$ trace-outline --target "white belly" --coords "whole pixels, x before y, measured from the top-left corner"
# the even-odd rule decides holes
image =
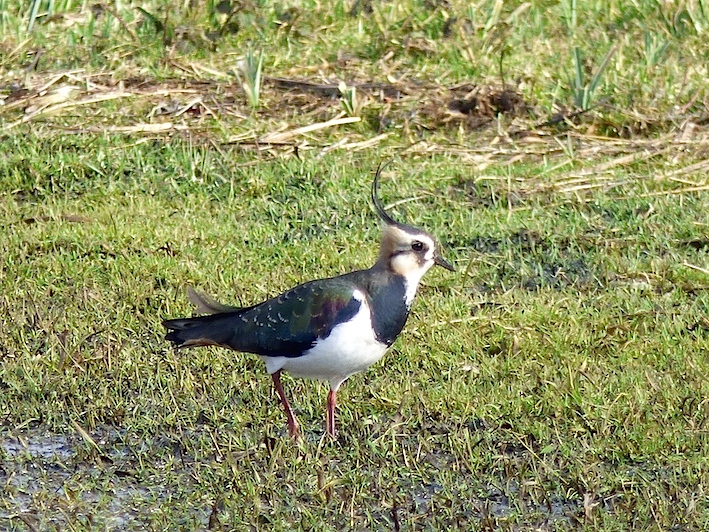
[[[362,297],[362,307],[352,320],[335,326],[327,338],[318,341],[316,345],[298,357],[262,357],[270,374],[280,370],[286,371],[296,377],[325,380],[329,381],[333,390],[337,390],[343,381],[355,373],[363,371],[383,357],[388,347],[376,339],[371,324],[371,313]]]

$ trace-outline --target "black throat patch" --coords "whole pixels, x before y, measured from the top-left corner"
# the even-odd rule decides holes
[[[369,290],[371,301],[372,321],[374,330],[377,340],[390,346],[402,330],[408,317],[409,311],[405,303],[406,291],[405,277],[399,275],[389,274],[386,282],[373,284]]]

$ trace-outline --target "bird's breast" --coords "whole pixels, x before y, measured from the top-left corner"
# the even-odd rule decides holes
[[[406,279],[402,276],[393,276],[387,283],[370,291],[373,326],[377,339],[387,345],[391,345],[401,332],[408,318],[410,301]]]
[[[377,338],[373,327],[371,310],[362,298],[363,304],[353,318],[334,327],[328,336],[317,340],[313,346],[298,357],[264,357],[269,373],[281,369],[297,377],[329,380],[334,390],[349,376],[362,371],[383,357],[388,345]]]

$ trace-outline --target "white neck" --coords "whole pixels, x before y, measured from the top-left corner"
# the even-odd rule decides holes
[[[405,303],[408,309],[410,308],[416,294],[420,281],[422,277],[425,272],[426,271],[422,269],[417,271],[409,273],[405,278]]]

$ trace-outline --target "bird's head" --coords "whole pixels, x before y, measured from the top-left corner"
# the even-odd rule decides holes
[[[379,181],[383,165],[379,164],[372,187],[372,201],[378,215],[384,223],[379,255],[378,264],[387,268],[395,274],[401,275],[417,284],[425,273],[434,265],[438,265],[451,271],[455,271],[454,266],[439,254],[437,243],[431,234],[419,228],[397,222],[386,211],[379,197]]]

